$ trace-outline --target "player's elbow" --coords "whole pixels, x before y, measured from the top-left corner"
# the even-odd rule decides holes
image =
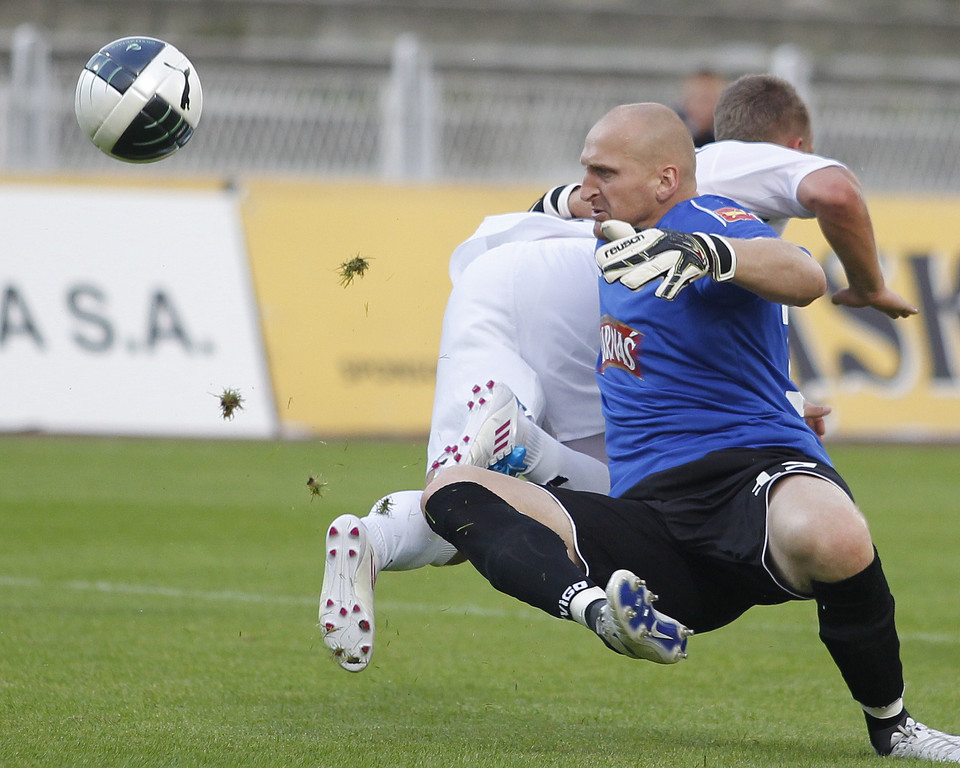
[[[825,294],[827,290],[827,283],[825,273],[817,262],[810,258],[801,268],[798,279],[794,281],[794,298],[789,303],[795,306],[802,307],[808,305]]]
[[[760,292],[761,296],[781,304],[801,307],[806,306],[825,294],[827,290],[826,276],[821,266],[806,253],[797,248],[795,253],[783,262],[776,278],[766,280],[767,292]]]
[[[783,302],[791,306],[802,307],[806,307],[818,298],[823,295],[823,291],[817,294],[807,294],[799,295],[791,301]]]
[[[778,286],[782,293],[780,303],[801,307],[806,306],[825,294],[828,288],[826,276],[822,267],[806,250],[785,241],[780,241],[781,255],[784,259],[781,263],[781,279]]]

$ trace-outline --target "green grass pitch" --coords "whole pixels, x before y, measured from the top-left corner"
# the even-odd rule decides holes
[[[616,656],[582,628],[550,618],[493,590],[468,566],[383,574],[377,586],[377,644],[372,666],[359,675],[343,672],[326,656],[316,628],[316,602],[322,574],[322,535],[329,520],[348,510],[362,515],[386,491],[420,487],[424,446],[412,443],[228,442],[127,440],[0,436],[0,766],[80,766],[350,766],[482,766],[486,767],[715,766],[874,766],[860,715],[816,636],[814,609],[808,602],[754,610],[730,627],[690,639],[690,660],[665,668]],[[960,730],[960,558],[960,454],[955,447],[839,446],[832,453],[867,513],[896,596],[911,712],[934,728]],[[312,475],[325,483],[314,496],[306,484]]]

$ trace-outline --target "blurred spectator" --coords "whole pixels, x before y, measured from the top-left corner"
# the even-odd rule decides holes
[[[681,100],[676,109],[692,134],[695,146],[700,147],[714,140],[713,115],[719,96],[728,83],[725,77],[714,71],[707,69],[702,69],[687,77],[682,84]]]

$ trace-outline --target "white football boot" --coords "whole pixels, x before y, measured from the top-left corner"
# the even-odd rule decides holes
[[[960,763],[960,737],[935,730],[915,721],[908,716],[906,722],[895,731],[891,739],[892,748],[888,755],[890,757],[911,758],[930,761]]]
[[[671,664],[687,658],[686,648],[688,637],[694,633],[678,622],[654,609],[651,604],[658,598],[646,588],[645,582],[626,570],[619,570],[612,575],[606,587],[607,603],[601,609],[598,631],[609,647],[625,655],[664,664]]]
[[[482,385],[476,385],[472,388],[471,397],[467,404],[469,414],[459,444],[445,448],[445,453],[434,462],[431,468],[434,472],[458,463],[487,468],[509,475],[521,475],[527,468],[524,462],[527,448],[518,444],[520,440],[519,434],[525,414],[524,409],[510,388],[505,384],[491,380]]]
[[[369,663],[373,650],[375,625],[374,618],[374,586],[379,568],[365,527],[357,515],[345,514],[335,519],[328,529],[325,541],[325,566],[319,608],[319,622],[324,642],[340,666],[347,671],[361,672]]]

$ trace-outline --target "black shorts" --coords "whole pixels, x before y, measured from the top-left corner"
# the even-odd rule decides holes
[[[649,477],[619,498],[548,487],[565,509],[573,525],[576,547],[592,581],[604,587],[613,572],[624,567],[641,577],[660,598],[657,608],[700,633],[723,626],[754,605],[775,604],[807,597],[790,591],[779,579],[766,555],[767,533],[767,507],[771,486],[784,475],[800,473],[819,476],[852,494],[834,468],[787,449],[737,450],[716,451],[699,460]]]

